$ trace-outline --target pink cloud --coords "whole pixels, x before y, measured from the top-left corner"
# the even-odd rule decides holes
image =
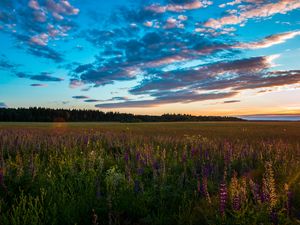
[[[171,17],[169,17],[166,22],[166,25],[164,27],[165,29],[169,29],[177,27],[178,22],[175,18]]]
[[[35,12],[34,10],[34,14],[33,12],[35,20],[39,22],[46,22],[47,18],[46,14],[44,10],[36,10]]]
[[[76,79],[71,79],[70,82],[69,87],[73,89],[78,88],[84,85],[85,84],[81,81]]]
[[[63,16],[55,12],[53,12],[52,15],[57,21],[63,20],[65,18]]]
[[[58,18],[62,18],[58,16],[61,15],[76,15],[79,13],[79,9],[74,7],[66,0],[61,0],[57,3],[53,0],[47,0],[46,6],[48,10],[52,12],[55,16],[53,17]]]
[[[39,5],[38,1],[34,0],[30,0],[28,4],[29,7],[35,10],[39,10],[40,9],[40,5]]]
[[[178,18],[179,20],[184,21],[188,20],[188,17],[184,15],[179,15]]]
[[[257,49],[271,47],[271,46],[280,44],[285,42],[288,40],[300,35],[300,31],[291,31],[293,32],[289,32],[277,34],[267,37],[264,39],[260,41],[248,43],[242,43],[234,47],[238,48]]]
[[[46,46],[49,40],[49,35],[45,33],[41,33],[41,34],[36,35],[32,37],[31,37],[30,41],[34,44],[41,46]]]
[[[179,55],[173,55],[175,56],[165,57],[158,60],[151,61],[145,64],[144,67],[148,68],[148,67],[152,68],[153,67],[157,67],[165,65],[174,63],[182,61],[187,60],[187,58],[183,56]]]
[[[165,6],[160,5],[158,4],[154,4],[147,7],[146,6],[146,10],[152,11],[158,13],[163,13],[168,11],[173,12],[180,12],[188,10],[192,10],[202,8],[204,8],[212,4],[212,1],[206,1],[208,0],[201,1],[197,0],[195,1],[183,4],[169,4]]]
[[[151,21],[146,21],[146,23],[145,21],[143,25],[147,27],[152,27],[153,26],[153,22]]]
[[[248,19],[269,17],[279,13],[284,14],[295,9],[296,9],[300,8],[300,1],[298,0],[281,0],[276,3],[269,3],[262,5],[255,5],[254,7],[250,7],[250,9],[248,6],[240,7],[242,11],[237,15],[233,15],[225,16],[219,19],[211,19],[207,21],[204,25],[204,26],[213,28],[218,29],[226,25],[232,25],[241,24],[245,23]]]

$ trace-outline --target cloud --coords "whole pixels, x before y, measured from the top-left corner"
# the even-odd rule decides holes
[[[151,21],[147,21],[142,24],[147,27],[152,27],[153,26],[153,22]]]
[[[16,73],[17,77],[22,78],[27,78],[33,80],[45,82],[59,82],[64,80],[65,79],[51,76],[51,74],[44,72],[37,75],[33,75],[21,72]],[[36,86],[36,84],[33,85],[34,86]],[[41,84],[37,84],[38,85],[40,85]]]
[[[111,99],[106,101],[122,101],[129,100],[129,98],[127,97],[114,97]]]
[[[32,46],[32,45],[27,48],[27,52],[38,57],[49,59],[55,61],[53,62],[59,63],[64,61],[62,54],[47,46],[38,46],[40,45]]]
[[[0,103],[0,108],[8,108],[8,107],[5,103],[1,102]]]
[[[101,100],[91,99],[88,99],[86,100],[83,101],[87,103],[92,103],[99,102]]]
[[[144,76],[153,68],[160,69],[170,64],[174,64],[188,60],[207,58],[212,57],[216,54],[221,54],[222,51],[229,56],[231,54],[236,54],[239,50],[230,48],[228,42],[230,42],[229,38],[223,41],[216,41],[182,29],[160,30],[146,32],[141,35],[132,34],[124,38],[123,34],[120,37],[116,31],[92,30],[85,32],[88,36],[88,40],[98,48],[103,48],[103,43],[110,42],[109,47],[105,47],[95,59],[92,63],[80,65],[71,72],[72,76],[84,84],[94,84],[97,86],[111,84],[115,81],[126,81],[136,79],[137,76]],[[173,17],[176,22],[176,27],[181,22]],[[96,35],[91,38],[91,34]],[[124,33],[121,30],[119,33]],[[111,52],[114,54],[109,54]]]
[[[45,33],[40,33],[42,34],[39,34],[35,36],[31,37],[30,41],[35,44],[39,45],[40,46],[46,46],[49,40],[49,35]]]
[[[47,87],[49,85],[45,84],[32,84],[29,86],[36,87]]]
[[[238,100],[228,100],[230,101],[226,101],[222,102],[225,104],[238,103],[242,101]]]
[[[75,89],[73,88],[77,88],[82,86],[85,84],[83,82],[77,79],[70,79],[70,82],[69,87]]]
[[[300,4],[299,0],[279,0],[278,2],[274,3],[267,3],[260,5],[255,4],[254,6],[249,8],[248,6],[240,7],[241,12],[236,15],[229,15],[216,19],[211,18],[206,23],[205,21],[204,26],[209,27],[211,27],[217,29],[227,25],[234,25],[243,23],[247,22],[248,19],[270,17],[276,14],[284,14],[290,11],[300,8]]]
[[[152,100],[129,101],[128,101],[117,103],[110,103],[98,104],[94,107],[101,108],[128,108],[149,107],[155,107],[163,104],[180,103],[188,103],[202,101],[220,99],[236,96],[234,95],[238,94],[236,92],[222,93],[215,93],[201,94],[196,92],[188,91],[180,91],[176,92],[169,92],[159,96]]]
[[[71,98],[76,99],[89,99],[91,97],[85,96],[74,96]]]
[[[212,1],[202,0],[203,1],[197,0],[193,0],[195,1],[187,1],[181,3],[183,4],[170,4],[163,6],[164,5],[154,4],[150,5],[145,8],[146,10],[151,11],[156,13],[175,12],[181,12],[189,10],[193,10],[197,9],[204,8],[212,4]]]
[[[28,4],[29,7],[35,10],[39,10],[40,8],[40,7],[39,3],[35,0],[30,0]]]
[[[282,33],[269,36],[264,39],[260,41],[247,43],[241,43],[238,45],[234,47],[236,48],[255,49],[265,48],[272,47],[270,46],[281,44],[288,40],[300,35],[300,31],[292,31],[290,32]]]
[[[224,86],[226,83],[229,86],[235,83],[231,81],[236,77],[253,74],[256,75],[261,75],[265,69],[267,69],[270,65],[270,57],[257,57],[253,58],[249,58],[240,60],[220,62],[213,63],[201,66],[198,68],[192,68],[184,70],[177,70],[166,72],[156,72],[155,78],[149,79],[145,79],[140,85],[133,88],[130,91],[131,94],[145,94],[150,93],[154,91],[158,92],[158,91],[182,88],[187,87],[199,88],[205,90],[222,89],[223,87],[219,88],[218,86],[222,84]]]
[[[263,3],[264,0],[233,0],[233,1],[222,4],[219,5],[220,8],[223,8],[227,6],[231,6],[238,5],[242,3]]]
[[[51,59],[58,63],[64,60],[63,59],[62,55],[47,45],[51,42],[61,39],[66,40],[70,31],[77,26],[69,17],[79,14],[79,9],[78,9],[71,5],[69,1],[65,0],[48,0],[40,1],[34,0],[10,1],[4,0],[6,1],[1,1],[0,20],[0,30],[9,34],[16,39],[18,48],[25,50],[28,53],[40,58],[44,58]]]
[[[31,41],[31,37],[30,37],[26,35],[18,34],[14,34],[14,38],[18,41],[16,47],[20,49],[25,49],[26,52],[30,54],[39,57],[37,58],[42,58],[49,59],[57,63],[60,63],[64,61],[63,55],[59,52],[48,46],[42,44],[44,43],[40,39],[40,44],[34,43]],[[38,40],[34,40],[37,42],[39,42]],[[28,44],[27,46],[24,44]]]
[[[62,78],[54,77],[47,73],[40,73],[42,74],[30,76],[30,79],[33,80],[48,82],[59,82],[65,80]]]
[[[61,0],[58,2],[53,1],[55,0],[47,0],[46,3],[46,8],[51,12],[57,15],[76,15],[78,14],[80,10],[79,9],[72,6],[69,2],[70,1],[65,0]]]
[[[13,72],[15,72],[16,68],[20,66],[20,65],[14,63],[9,60],[5,55],[1,55],[0,58],[0,70],[8,71]]]

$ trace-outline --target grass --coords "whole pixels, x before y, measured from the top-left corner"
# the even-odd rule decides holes
[[[268,224],[300,224],[300,123],[280,122],[200,122],[198,123],[141,123],[137,124],[109,123],[0,123],[0,224],[110,224]]]

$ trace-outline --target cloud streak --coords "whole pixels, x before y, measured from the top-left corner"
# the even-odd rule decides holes
[[[249,43],[242,43],[236,46],[234,46],[235,48],[254,49],[267,48],[272,46],[275,45],[281,44],[285,42],[290,39],[295,38],[295,37],[300,35],[300,31],[292,31],[290,32],[282,33],[269,36],[264,39],[260,41]]]
[[[300,2],[297,0],[280,0],[274,3],[268,3],[260,5],[256,4],[252,7],[249,8],[248,6],[240,7],[241,12],[236,15],[233,15],[235,14],[225,16],[218,19],[214,19],[212,18],[207,21],[204,25],[205,27],[209,27],[217,29],[227,25],[235,25],[247,22],[247,20],[255,18],[263,18],[270,17],[276,14],[284,14],[290,11],[300,8]]]
[[[188,92],[182,91],[183,92],[179,91],[180,92],[172,92],[160,96],[155,99],[151,100],[132,101],[128,101],[117,103],[112,103],[98,104],[94,107],[101,108],[129,108],[150,107],[154,107],[159,106],[163,104],[180,103],[188,103],[200,101],[213,100],[226,98],[235,96],[237,94],[236,92],[228,93],[216,93],[202,94],[194,92],[186,91]]]
[[[159,4],[153,4],[145,8],[146,10],[155,12],[156,13],[174,12],[178,12],[177,13],[189,10],[193,10],[207,7],[208,6],[213,4],[213,2],[212,1],[202,0],[196,0],[189,2],[185,2],[182,4],[169,4],[164,6]]]

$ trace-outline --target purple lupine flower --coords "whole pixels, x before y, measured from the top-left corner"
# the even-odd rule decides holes
[[[206,199],[210,205],[211,201],[210,196],[208,190],[208,186],[207,177],[203,177],[202,180],[202,189],[201,187],[202,194]]]
[[[225,182],[223,181],[220,185],[219,196],[220,194],[220,212],[221,216],[224,216],[225,214],[226,205],[227,201],[227,188]]]
[[[140,183],[139,180],[135,180],[134,183],[134,191],[135,193],[139,193],[141,189],[140,187]]]
[[[267,188],[266,180],[264,177],[262,183],[261,199],[262,202],[269,202],[270,199],[269,194]]]
[[[136,154],[136,161],[139,162],[141,157],[140,158],[140,153],[138,151]]]
[[[129,160],[129,154],[127,150],[124,155],[124,159],[127,164]]]
[[[270,215],[271,223],[272,221],[273,225],[278,225],[279,223],[278,215],[277,212],[276,213],[273,209]]]
[[[240,210],[241,206],[240,196],[239,195],[235,195],[233,198],[233,209],[237,211]]]
[[[203,177],[208,177],[210,174],[210,166],[209,165],[205,165],[202,170]]]
[[[182,161],[184,164],[187,160],[187,158],[186,153],[183,153],[182,157]]]
[[[251,192],[256,203],[257,202],[259,203],[261,201],[261,197],[260,188],[258,184],[256,183],[251,179],[249,180],[250,188]]]
[[[137,169],[137,174],[141,176],[144,172],[144,169],[141,167]]]
[[[191,150],[191,155],[193,159],[196,154],[196,149],[193,147]]]
[[[160,169],[160,165],[158,161],[156,160],[153,164],[153,169],[158,170]]]

